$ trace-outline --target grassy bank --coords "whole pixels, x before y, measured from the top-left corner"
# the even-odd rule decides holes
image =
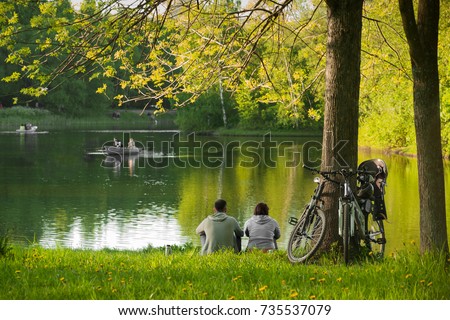
[[[40,131],[71,128],[72,129],[84,129],[88,128],[109,129],[107,128],[124,129],[137,128],[141,129],[155,127],[154,121],[145,113],[141,114],[132,110],[120,110],[120,119],[112,119],[112,110],[111,113],[87,115],[79,117],[68,117],[52,113],[44,109],[40,109],[21,107],[14,107],[0,109],[0,130],[15,130],[19,128],[20,124],[25,123],[31,123],[38,126]],[[158,121],[162,122],[166,121],[173,126],[173,115],[168,113],[157,117]]]
[[[444,256],[422,256],[412,251],[400,253],[381,262],[367,260],[345,267],[342,262],[327,258],[310,265],[293,265],[288,262],[285,252],[266,254],[258,252],[238,254],[222,253],[204,257],[200,256],[197,248],[187,246],[174,249],[172,256],[166,256],[161,248],[139,251],[83,250],[30,248],[14,247],[7,257],[0,258],[0,299],[194,299],[303,299],[450,299],[449,263]]]

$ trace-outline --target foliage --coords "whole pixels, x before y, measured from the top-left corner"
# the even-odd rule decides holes
[[[60,0],[35,6],[9,1],[5,2],[1,10],[5,15],[2,25],[3,41],[0,45],[8,49],[5,53],[7,62],[18,67],[4,73],[3,81],[27,83],[19,87],[20,92],[38,98],[48,94],[45,104],[52,110],[76,115],[86,110],[94,95],[83,87],[87,88],[86,79],[101,81],[94,85],[96,92],[116,99],[119,105],[127,102],[144,100],[161,108],[163,99],[171,99],[175,105],[188,105],[196,110],[196,105],[190,105],[202,94],[222,80],[225,91],[233,91],[247,79],[252,83],[251,91],[256,89],[260,100],[258,106],[275,114],[267,118],[282,127],[297,127],[300,120],[304,119],[308,109],[313,110],[316,106],[308,105],[303,112],[302,98],[306,92],[313,93],[310,89],[298,89],[308,87],[306,69],[297,69],[288,64],[305,64],[306,52],[302,52],[301,47],[311,50],[307,45],[293,46],[298,35],[298,28],[308,24],[309,11],[302,1],[294,2],[288,1],[280,8],[267,3],[246,12],[248,19],[241,20],[238,4],[231,1],[205,2],[195,8],[182,2],[167,6],[162,14],[158,10],[159,3],[140,1],[133,7],[120,6],[116,1],[100,3],[85,0],[78,11],[70,7],[67,0]],[[69,91],[63,84],[68,80],[77,89]],[[283,8],[291,5],[291,14],[280,14]],[[253,117],[262,114],[258,109]],[[43,27],[47,32],[39,32]],[[285,45],[278,47],[285,40]]]
[[[179,128],[184,131],[200,131],[217,129],[224,126],[222,110],[220,104],[220,99],[218,89],[217,87],[213,87],[202,95],[188,106],[178,108],[177,112],[176,123]],[[236,124],[237,120],[236,112],[233,107],[234,103],[229,93],[225,93],[224,102],[228,120],[228,125],[232,126]],[[182,101],[183,95],[181,93],[178,98]]]
[[[447,299],[449,295],[448,266],[445,255],[421,256],[415,252],[401,252],[380,262],[375,262],[370,259],[347,267],[341,261],[333,262],[325,258],[312,265],[291,265],[283,251],[267,254],[256,251],[237,255],[229,252],[200,257],[198,247],[174,248],[172,255],[166,256],[160,247],[142,251],[123,251],[105,250],[99,251],[60,249],[45,249],[38,247],[24,248],[14,247],[15,260],[4,260],[0,265],[1,299],[187,299],[191,300],[262,299],[304,300],[319,299]]]

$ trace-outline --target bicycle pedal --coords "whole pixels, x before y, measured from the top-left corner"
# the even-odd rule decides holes
[[[296,225],[298,223],[298,219],[294,217],[290,217],[288,220],[288,223],[292,225]]]

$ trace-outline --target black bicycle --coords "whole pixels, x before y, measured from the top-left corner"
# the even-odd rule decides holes
[[[320,175],[321,177],[315,177],[313,181],[318,184],[310,201],[299,219],[291,217],[289,223],[295,225],[288,243],[288,257],[291,262],[296,263],[305,261],[315,254],[322,242],[327,225],[326,216],[322,210],[323,204],[321,196],[326,182],[338,183],[341,188],[341,195],[339,199],[339,234],[343,239],[343,252],[345,264],[349,262],[349,249],[351,238],[358,244],[362,241],[372,255],[383,258],[386,242],[383,221],[387,217],[384,202],[384,188],[386,184],[387,172],[387,167],[383,160],[377,159],[362,162],[356,172],[350,170],[322,171],[304,166],[307,169]],[[351,188],[350,179],[353,175],[357,175],[358,186],[356,197]],[[337,181],[336,176],[341,176],[343,180]]]

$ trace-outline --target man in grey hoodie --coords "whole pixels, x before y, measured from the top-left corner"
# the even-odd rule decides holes
[[[212,253],[219,250],[232,249],[236,252],[240,252],[240,239],[244,234],[237,221],[234,217],[229,216],[225,213],[227,212],[226,200],[220,199],[215,202],[214,209],[214,214],[210,215],[204,219],[196,229],[196,233],[199,234],[202,239],[202,249],[201,254],[204,255]]]

